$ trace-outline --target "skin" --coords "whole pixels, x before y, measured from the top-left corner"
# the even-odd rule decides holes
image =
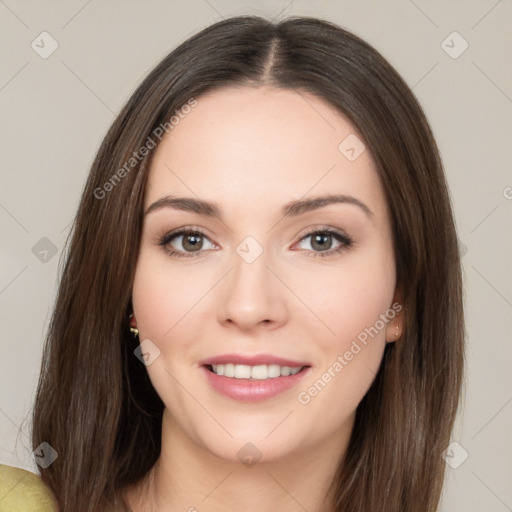
[[[150,339],[161,353],[147,368],[153,385],[166,406],[163,420],[162,453],[147,481],[126,493],[133,512],[156,510],[192,510],[296,511],[300,505],[310,512],[324,510],[321,504],[339,461],[347,447],[357,407],[377,373],[386,343],[395,341],[400,334],[400,315],[385,325],[308,404],[299,403],[298,394],[313,385],[348,350],[358,334],[374,324],[394,303],[398,296],[388,206],[368,149],[351,163],[337,148],[343,138],[358,133],[348,120],[325,101],[308,93],[268,88],[234,88],[230,86],[197,98],[198,105],[162,140],[153,158],[145,200],[145,209],[167,194],[216,202],[222,213],[222,219],[166,207],[146,214],[132,297],[140,340]],[[254,403],[242,403],[219,394],[208,385],[197,364],[201,359],[227,353],[250,355],[265,353],[309,363],[312,368],[299,385],[271,399]],[[181,227],[200,228],[205,235],[200,256],[191,258],[172,255],[157,243],[167,233]],[[370,208],[371,214],[351,203],[332,204],[297,216],[282,216],[281,209],[291,201],[335,194],[353,196]],[[311,228],[328,228],[352,236],[353,245],[323,257],[307,231]],[[247,263],[235,250],[247,236],[252,236],[264,251],[253,263]],[[252,468],[243,465],[236,454],[248,441],[255,445],[263,457]],[[176,238],[166,247],[189,254],[182,238]],[[333,249],[341,245],[335,238],[326,239]]]

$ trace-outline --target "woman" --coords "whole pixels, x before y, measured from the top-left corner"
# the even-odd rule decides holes
[[[310,18],[293,18],[275,24],[258,17],[235,17],[210,26],[175,49],[144,80],[111,127],[95,159],[76,217],[45,349],[33,420],[33,449],[59,455],[41,468],[41,477],[62,512],[185,510],[266,510],[434,512],[438,506],[444,476],[443,450],[447,447],[459,399],[463,364],[463,322],[459,254],[448,193],[437,149],[423,112],[403,80],[371,46],[333,24]]]

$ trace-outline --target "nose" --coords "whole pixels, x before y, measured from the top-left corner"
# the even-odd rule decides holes
[[[219,322],[227,326],[236,326],[240,331],[249,332],[261,329],[273,330],[287,322],[289,311],[284,286],[267,266],[268,263],[265,252],[251,263],[246,262],[237,254],[233,255],[234,268],[227,276],[219,299],[218,316]]]

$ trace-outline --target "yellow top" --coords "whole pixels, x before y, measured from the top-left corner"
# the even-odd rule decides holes
[[[43,483],[39,475],[30,472],[22,469],[0,464],[0,512],[57,512],[57,505],[52,493],[48,487]]]

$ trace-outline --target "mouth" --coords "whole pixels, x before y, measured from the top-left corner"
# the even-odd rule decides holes
[[[225,355],[212,358],[199,362],[199,368],[205,377],[208,384],[215,392],[234,400],[248,402],[262,401],[275,397],[296,386],[312,370],[312,366],[308,363],[289,360],[263,354],[258,356]]]
[[[226,364],[211,364],[205,365],[206,369],[218,376],[223,376],[229,378],[254,380],[261,381],[294,375],[303,371],[310,366],[291,367],[284,365],[272,364],[266,365],[266,364],[250,366],[250,365],[228,363]]]

